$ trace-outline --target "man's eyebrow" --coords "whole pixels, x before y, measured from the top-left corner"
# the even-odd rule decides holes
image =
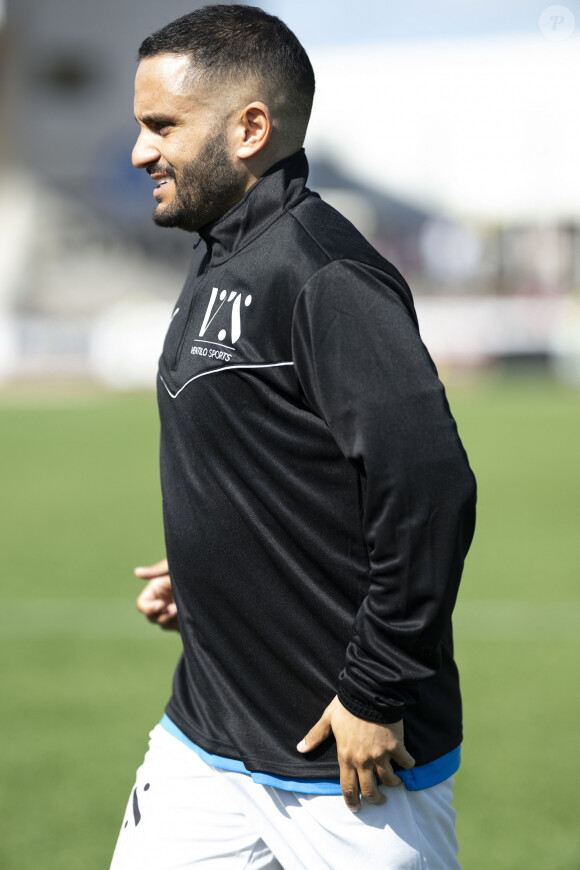
[[[135,120],[139,123],[152,124],[174,124],[175,120],[171,117],[166,115],[155,113],[145,113],[140,119],[135,116]]]

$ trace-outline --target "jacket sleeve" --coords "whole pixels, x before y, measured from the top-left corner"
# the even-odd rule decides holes
[[[475,481],[435,368],[421,340],[408,288],[394,276],[361,263],[342,261],[323,267],[302,289],[294,308],[292,341],[296,373],[310,407],[325,421],[344,457],[358,469],[363,488],[363,532],[369,556],[369,590],[357,614],[339,681],[338,697],[347,709],[361,718],[384,723],[396,721],[416,696],[417,684],[435,673],[439,667],[441,638],[450,621],[464,561],[473,533],[475,518]]]

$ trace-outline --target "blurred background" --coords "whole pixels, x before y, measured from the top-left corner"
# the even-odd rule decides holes
[[[455,794],[464,870],[579,869],[577,733],[580,619],[578,527],[580,388],[580,112],[580,2],[553,5],[533,0],[405,0],[292,2],[272,0],[257,4],[285,20],[308,49],[317,77],[317,93],[306,147],[311,167],[310,186],[345,214],[403,272],[414,292],[422,334],[439,368],[480,487],[479,522],[457,609],[456,635],[465,696],[466,742]],[[147,734],[164,710],[179,641],[141,623],[132,603],[139,587],[131,568],[163,557],[157,459],[158,428],[154,395],[156,362],[170,312],[183,282],[193,238],[154,227],[151,181],[130,164],[137,129],[131,107],[136,50],[145,35],[200,4],[187,0],[0,0],[0,440],[3,580],[0,619],[5,736],[0,748],[0,866],[7,868],[106,868]]]

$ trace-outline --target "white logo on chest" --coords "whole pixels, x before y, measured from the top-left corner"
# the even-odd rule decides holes
[[[228,296],[227,291],[223,290],[219,292],[218,288],[214,287],[211,292],[210,298],[199,333],[199,337],[203,338],[206,334],[212,323],[224,305],[231,305],[230,315],[231,315],[230,338],[232,344],[236,344],[242,333],[241,314],[242,294],[236,291],[231,291]],[[218,342],[224,342],[228,335],[227,330],[222,328],[217,335]],[[244,300],[244,305],[246,308],[250,306],[252,301],[252,297],[249,293]],[[218,300],[218,292],[219,294],[219,305],[214,309]]]

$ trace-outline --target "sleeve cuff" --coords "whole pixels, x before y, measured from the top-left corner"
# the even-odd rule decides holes
[[[405,711],[404,704],[388,706],[377,708],[359,700],[351,695],[341,687],[339,687],[338,694],[338,698],[342,705],[351,713],[359,718],[375,723],[388,725],[402,719]]]

